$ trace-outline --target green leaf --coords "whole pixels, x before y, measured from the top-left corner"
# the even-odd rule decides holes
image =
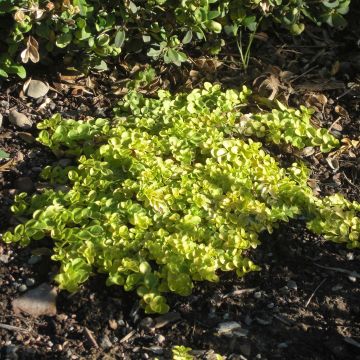
[[[6,152],[0,149],[0,159],[6,159],[10,158],[10,155]]]
[[[192,30],[191,30],[187,31],[187,32],[182,40],[183,45],[184,44],[187,44],[191,42],[193,35],[193,34]]]
[[[120,48],[121,48],[125,40],[125,38],[126,34],[124,30],[120,29],[121,30],[118,30],[115,36],[114,45],[115,47]]]
[[[57,47],[62,48],[64,48],[70,44],[72,40],[72,33],[70,32],[66,32],[68,33],[64,33],[58,36],[55,43]]]
[[[0,68],[0,76],[3,77],[7,78],[8,76],[7,72],[4,70]]]

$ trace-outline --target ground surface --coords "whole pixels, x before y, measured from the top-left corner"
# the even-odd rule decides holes
[[[57,297],[57,315],[34,318],[13,312],[12,301],[20,296],[26,282],[29,289],[45,282],[49,283],[58,266],[50,260],[47,243],[36,243],[25,249],[0,245],[0,359],[170,359],[173,345],[185,345],[194,349],[197,358],[212,358],[213,351],[232,359],[360,359],[360,279],[350,273],[360,269],[360,251],[348,251],[343,246],[325,242],[307,232],[300,221],[281,226],[273,235],[264,235],[262,245],[250,254],[263,270],[240,279],[231,274],[224,274],[219,284],[199,283],[190,297],[168,296],[172,312],[164,317],[148,316],[139,308],[137,296],[114,287],[106,288],[104,277],[96,276],[73,296],[62,291]],[[299,39],[283,38],[281,34],[264,36],[255,45],[248,73],[241,71],[238,54],[224,52],[219,60],[194,58],[193,62],[182,69],[159,69],[162,74],[147,92],[163,86],[178,90],[195,87],[205,81],[218,81],[227,86],[238,86],[246,81],[261,96],[276,98],[295,106],[304,104],[315,108],[314,120],[317,125],[326,127],[343,141],[341,150],[327,156],[310,151],[301,153],[285,148],[286,155],[278,155],[279,162],[302,158],[313,170],[311,185],[320,196],[339,191],[352,200],[360,200],[359,136],[360,132],[360,49],[357,43],[360,37],[355,23],[340,35],[327,30],[312,29]],[[0,90],[0,112],[4,118],[0,133],[0,147],[11,155],[11,160],[0,161],[0,232],[16,223],[9,210],[14,194],[22,190],[32,192],[44,186],[37,177],[42,167],[55,161],[54,156],[34,141],[36,134],[35,125],[29,130],[22,130],[8,122],[8,113],[12,108],[24,113],[35,123],[57,112],[67,117],[106,116],[111,115],[111,106],[124,93],[124,80],[132,75],[140,66],[130,59],[116,65],[117,72],[78,78],[67,73],[55,74],[47,69],[34,69],[34,78],[50,82],[51,88],[46,96],[36,100],[23,95],[23,82],[2,82]],[[219,334],[219,327],[230,326],[229,322],[237,322],[241,328],[223,335]],[[41,258],[34,258],[34,254],[42,254]]]

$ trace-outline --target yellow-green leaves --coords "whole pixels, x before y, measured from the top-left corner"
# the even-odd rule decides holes
[[[360,205],[335,196],[318,199],[307,185],[309,171],[304,164],[296,163],[285,169],[262,147],[261,139],[278,144],[284,142],[301,148],[310,144],[326,152],[338,143],[325,129],[315,129],[310,123],[311,111],[304,108],[293,110],[278,103],[278,109],[268,113],[246,115],[242,113],[248,102],[249,89],[222,91],[220,86],[207,83],[187,94],[172,95],[160,90],[158,98],[146,98],[135,90],[154,75],[152,71],[138,76],[130,85],[131,89],[115,110],[115,120],[93,119],[86,121],[64,120],[58,115],[44,121],[37,126],[42,130],[38,139],[56,153],[73,158],[73,166],[63,166],[60,162],[44,169],[42,175],[54,189],[49,189],[28,199],[27,194],[17,195],[12,210],[28,220],[3,236],[4,241],[25,244],[48,236],[55,242],[53,259],[62,264],[57,280],[63,289],[74,291],[95,271],[108,274],[107,285],[123,286],[126,291],[136,291],[146,312],[164,313],[169,309],[164,294],[170,291],[185,296],[190,294],[196,281],[218,281],[220,271],[235,271],[239,277],[260,268],[245,257],[244,252],[257,247],[259,243],[259,234],[300,215],[308,219],[308,228],[330,240],[343,243],[350,247],[359,247],[360,221],[359,217]],[[63,188],[55,190],[61,183]]]

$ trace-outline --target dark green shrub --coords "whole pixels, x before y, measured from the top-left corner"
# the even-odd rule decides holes
[[[206,83],[203,89],[197,89],[188,94],[171,95],[165,91],[160,91],[157,99],[151,99],[131,90],[116,110],[117,115],[113,120],[97,119],[86,121],[65,120],[57,115],[39,124],[39,140],[59,155],[76,157],[77,165],[64,168],[57,166],[45,168],[42,176],[51,184],[67,184],[69,191],[49,189],[28,199],[26,194],[18,195],[12,210],[17,214],[30,219],[2,237],[5,242],[18,242],[23,245],[46,236],[54,240],[54,259],[61,262],[60,274],[56,278],[62,288],[74,292],[95,270],[108,274],[107,285],[121,285],[127,290],[136,289],[146,312],[166,312],[168,308],[163,293],[171,291],[181,295],[191,294],[194,281],[219,281],[219,271],[235,271],[240,276],[259,268],[246,257],[246,252],[259,244],[258,235],[265,230],[269,232],[281,222],[301,216],[306,218],[308,228],[326,239],[346,244],[350,248],[359,247],[360,220],[358,216],[360,204],[348,201],[338,194],[321,199],[316,197],[307,183],[309,171],[302,163],[295,163],[288,168],[282,168],[257,139],[263,139],[267,142],[286,143],[299,148],[306,146],[319,146],[325,152],[338,145],[338,141],[323,129],[315,130],[310,123],[311,112],[304,108],[297,110],[285,108],[281,104],[270,113],[244,114],[250,92],[245,86],[240,92],[233,90],[221,91],[220,86]]]
[[[24,78],[25,73],[21,63],[29,60],[34,62],[47,59],[51,56],[63,55],[65,63],[72,62],[81,56],[83,69],[91,68],[106,69],[106,63],[102,60],[119,54],[125,44],[128,51],[141,51],[145,49],[148,55],[153,58],[163,58],[165,62],[179,65],[187,59],[183,46],[190,43],[194,46],[202,46],[207,53],[217,54],[229,37],[238,35],[240,29],[246,29],[253,32],[257,29],[260,21],[274,21],[295,34],[301,33],[304,28],[304,19],[308,18],[318,24],[325,22],[332,26],[341,27],[345,26],[346,22],[343,16],[348,11],[350,0],[269,0],[265,1],[257,0],[154,0],[138,1],[126,0],[122,1],[108,0],[64,0],[60,1],[36,0],[2,0],[0,4],[0,30],[5,34],[0,42],[2,53],[0,60],[0,76],[15,73]]]

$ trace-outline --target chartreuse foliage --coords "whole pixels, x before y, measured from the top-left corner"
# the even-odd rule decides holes
[[[108,275],[107,284],[123,286],[127,291],[136,289],[146,312],[165,312],[169,309],[163,293],[171,291],[184,296],[191,293],[195,281],[219,281],[219,271],[235,271],[238,277],[260,268],[244,255],[250,249],[259,246],[259,234],[264,231],[270,232],[281,222],[301,216],[307,219],[309,228],[329,240],[342,243],[351,248],[359,247],[360,220],[358,216],[360,205],[336,195],[322,199],[315,197],[307,184],[309,171],[301,162],[284,169],[264,148],[260,140],[269,143],[286,143],[298,148],[306,146],[319,146],[322,151],[328,151],[338,145],[338,141],[324,129],[314,129],[310,122],[311,112],[302,107],[298,110],[286,108],[280,104],[270,113],[244,114],[250,93],[249,89],[222,91],[219,85],[205,83],[204,88],[173,96],[167,91],[158,91],[158,98],[147,98],[132,89],[118,105],[114,119],[94,119],[87,121],[63,120],[59,114],[39,124],[39,141],[54,151],[59,156],[71,156],[77,159],[77,165],[63,168],[59,165],[45,168],[42,176],[52,184],[67,184],[69,191],[49,189],[28,199],[25,194],[18,195],[12,209],[17,214],[31,219],[3,235],[4,241],[27,245],[30,241],[48,237],[54,240],[54,260],[61,262],[61,269],[56,278],[62,288],[74,292],[95,270]]]
[[[190,353],[192,349],[188,347],[177,345],[172,348],[172,359],[175,360],[194,360],[195,358],[194,356],[190,354]],[[224,359],[221,355],[217,354],[214,354],[212,358],[215,360],[222,360]]]
[[[184,45],[200,48],[207,54],[217,54],[229,38],[233,40],[244,30],[254,32],[265,22],[278,24],[295,35],[304,31],[306,18],[319,25],[324,23],[341,28],[347,24],[343,16],[348,12],[350,0],[202,0],[195,1],[187,0],[176,1],[164,0],[52,0],[0,0],[0,29],[3,35],[0,41],[0,76],[16,73],[21,77],[25,77],[25,70],[19,59],[21,54],[22,62],[49,60],[49,57],[65,56],[64,62],[73,66],[76,59],[81,59],[83,69],[93,68],[106,69],[105,60],[119,54],[122,48],[133,52],[145,50],[151,58],[162,58],[165,62],[179,65],[187,59],[186,51],[183,50]]]

